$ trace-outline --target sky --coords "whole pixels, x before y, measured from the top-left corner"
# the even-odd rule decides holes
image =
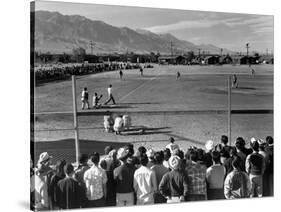
[[[271,53],[274,47],[274,17],[267,15],[244,14],[234,13],[226,13],[184,10],[164,9],[136,7],[115,6],[92,4],[66,3],[60,2],[36,1],[35,10],[55,11],[65,15],[80,15],[93,20],[101,20],[108,24],[119,27],[128,27],[132,29],[144,29],[159,34],[170,33],[182,40],[186,40],[195,44],[212,44],[222,48],[226,48],[237,52],[246,51],[246,43],[249,43],[250,48],[249,51],[255,51],[264,53],[267,51]]]

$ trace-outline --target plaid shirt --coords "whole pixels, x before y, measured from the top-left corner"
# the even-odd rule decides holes
[[[206,166],[202,164],[193,162],[188,166],[187,166],[185,170],[188,178],[188,194],[201,194],[206,195],[207,191],[206,178]]]

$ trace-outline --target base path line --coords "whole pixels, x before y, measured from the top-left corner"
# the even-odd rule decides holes
[[[149,81],[146,81],[142,84],[131,91],[121,98],[120,97],[120,101],[124,100],[125,99],[137,90],[142,87],[146,84],[156,79],[156,77],[151,78]]]

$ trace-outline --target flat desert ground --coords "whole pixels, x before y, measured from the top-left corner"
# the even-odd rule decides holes
[[[119,71],[105,72],[96,74],[77,76],[76,87],[77,100],[80,145],[82,153],[90,153],[96,150],[102,154],[105,146],[109,144],[117,148],[128,142],[134,143],[135,148],[141,145],[158,150],[162,149],[167,145],[169,137],[174,137],[176,141],[184,151],[191,145],[203,148],[206,141],[211,140],[218,144],[221,135],[227,134],[227,120],[228,96],[227,81],[229,76],[237,75],[238,81],[238,88],[233,88],[231,98],[231,109],[236,112],[231,115],[231,142],[234,143],[236,138],[241,136],[248,142],[251,137],[264,139],[269,135],[273,135],[273,65],[260,64],[252,67],[256,72],[253,76],[248,65],[197,66],[163,65],[154,65],[154,68],[144,69],[144,76],[140,76],[139,69],[123,70],[124,74],[122,81],[119,77]],[[74,140],[72,107],[72,83],[70,79],[65,81],[60,81],[38,84],[35,88],[35,106],[34,139],[36,160],[41,151],[47,151],[57,159],[64,158],[73,162],[75,153],[74,148]],[[111,111],[114,116],[128,114],[132,117],[132,129],[121,135],[103,132],[103,116],[105,111]],[[81,110],[81,94],[83,87],[87,87],[91,101],[93,93],[104,94],[101,103],[107,101],[107,87],[110,83],[113,87],[113,94],[117,104],[104,106],[99,109]],[[177,70],[181,73],[180,79],[176,79]],[[144,133],[140,133],[140,129],[145,129]]]

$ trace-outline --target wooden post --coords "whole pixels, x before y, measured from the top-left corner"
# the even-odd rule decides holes
[[[227,110],[228,118],[228,133],[229,145],[231,145],[231,90],[232,82],[231,84],[232,78],[231,74],[229,77],[228,75],[228,112]]]
[[[79,133],[78,124],[77,113],[77,109],[76,92],[76,79],[75,75],[72,75],[72,86],[73,102],[73,110],[74,124],[75,140],[76,159],[77,166],[79,163],[80,150],[79,145]]]

